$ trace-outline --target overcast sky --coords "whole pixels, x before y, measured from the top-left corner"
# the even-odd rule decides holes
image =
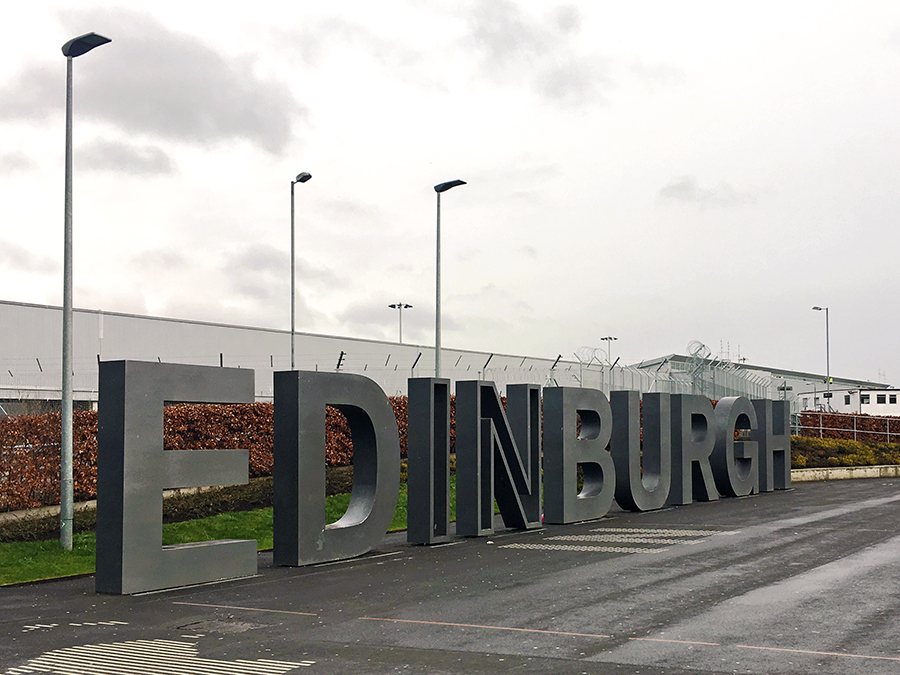
[[[832,374],[900,383],[900,314],[896,297],[900,243],[900,3],[893,0],[858,2],[514,2],[510,0],[306,3],[258,1],[233,10],[214,3],[156,1],[138,12],[131,2],[36,2],[2,9],[5,31],[0,62],[0,299],[61,305],[64,167],[65,61],[59,47],[72,37],[94,30],[113,42],[75,59],[75,307],[281,328],[290,325],[290,180],[304,170],[313,180],[297,186],[297,330],[396,341],[398,315],[386,305],[405,301],[404,341],[431,345],[434,338],[435,184],[459,178],[469,183],[442,196],[443,346],[566,359],[603,336],[616,336],[612,357],[630,363],[684,350],[692,339],[755,364],[825,373],[825,315],[812,306],[829,306]]]

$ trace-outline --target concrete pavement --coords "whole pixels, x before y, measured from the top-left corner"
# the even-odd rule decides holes
[[[509,532],[432,547],[408,546],[403,535],[387,535],[378,550],[361,559],[302,568],[273,568],[270,554],[260,554],[260,575],[249,579],[131,597],[95,595],[91,577],[0,589],[0,673],[323,673],[492,673],[507,672],[678,675],[689,673],[898,673],[900,665],[900,478],[799,483],[792,490],[637,514],[614,511],[601,520],[525,533]]]

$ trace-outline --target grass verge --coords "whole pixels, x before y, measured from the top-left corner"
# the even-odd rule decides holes
[[[76,533],[73,538],[73,549],[70,553],[62,550],[57,540],[31,541],[0,543],[0,586],[5,585],[94,573],[95,569],[95,556],[96,540],[94,532]],[[219,514],[214,516],[163,525],[163,546],[219,539],[256,539],[259,550],[271,549],[273,545],[273,509],[269,507],[254,510]],[[345,513],[350,501],[350,494],[340,494],[326,497],[326,522],[335,522]],[[390,527],[390,531],[405,530],[407,521],[407,486],[402,482],[393,520]],[[455,519],[455,476],[451,476],[450,493],[451,519]]]

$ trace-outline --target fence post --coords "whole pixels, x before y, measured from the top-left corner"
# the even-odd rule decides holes
[[[853,418],[853,440],[856,441],[857,439],[857,419],[856,415],[853,415],[852,420]]]
[[[819,424],[820,438],[823,438],[823,416],[821,412],[819,414]]]

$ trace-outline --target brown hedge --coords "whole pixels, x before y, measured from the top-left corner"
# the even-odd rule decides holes
[[[868,444],[900,441],[900,417],[880,416],[873,416],[864,414],[832,413],[807,411],[800,413],[800,436],[831,439],[854,440]]]
[[[60,439],[60,413],[0,418],[0,511],[20,510],[59,503]],[[250,450],[250,477],[270,476],[272,472],[273,454],[273,405],[269,403],[235,405],[179,405],[166,407],[164,415],[164,449],[171,450],[225,448],[240,448]],[[73,464],[75,501],[96,499],[97,414],[89,410],[73,414]],[[352,465],[352,444],[346,420],[338,410],[326,407],[326,464],[331,467]],[[389,397],[397,419],[402,457],[406,455],[407,397]]]

